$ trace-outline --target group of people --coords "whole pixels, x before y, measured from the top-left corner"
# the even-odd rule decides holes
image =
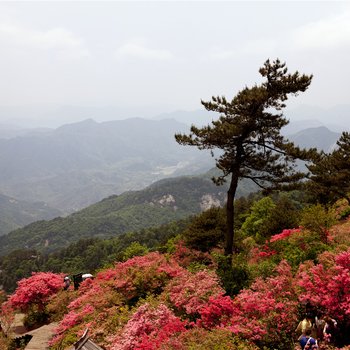
[[[78,273],[80,274],[73,275],[73,277],[74,289],[77,290],[78,289],[81,282],[87,279],[93,279],[94,277],[93,275],[89,273],[84,273],[86,274]],[[63,289],[66,290],[68,290],[71,284],[71,280],[69,276],[65,276],[63,281],[64,285]]]
[[[299,337],[298,340],[302,350],[307,350],[318,349],[318,343],[322,341],[329,343],[336,343],[337,322],[333,319],[327,315],[320,315],[322,314],[315,315],[310,312],[305,314],[304,320],[300,321],[296,329],[296,332]]]

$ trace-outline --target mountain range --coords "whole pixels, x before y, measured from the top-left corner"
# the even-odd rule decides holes
[[[141,119],[128,119],[119,121],[98,123],[92,120],[86,120],[78,123],[65,125],[56,129],[33,134],[19,136],[9,139],[0,139],[0,192],[13,197],[29,201],[42,201],[55,208],[67,213],[78,210],[113,194],[119,194],[127,190],[134,190],[143,188],[155,181],[169,176],[200,173],[205,171],[213,165],[212,160],[208,154],[189,147],[181,147],[175,142],[174,133],[188,131],[188,126],[173,120],[156,121]]]
[[[175,132],[188,132],[189,126],[173,119],[162,119],[173,116],[185,120],[190,117],[189,112],[181,112],[159,115],[159,120],[149,120],[137,118],[99,123],[91,119],[76,123],[64,125],[55,129],[36,129],[24,130],[15,128],[15,134],[7,134],[4,125],[0,125],[0,194],[11,198],[12,203],[26,203],[26,209],[32,202],[32,213],[27,209],[24,219],[22,209],[14,210],[3,210],[0,219],[2,223],[0,235],[34,221],[60,215],[64,216],[88,206],[112,195],[123,193],[130,190],[139,190],[161,179],[177,176],[203,173],[216,164],[214,160],[206,151],[200,151],[192,147],[184,147],[177,144],[174,139]],[[303,147],[317,147],[325,151],[332,150],[340,134],[321,126],[299,130],[301,123],[292,123],[289,131],[300,130],[286,137]],[[38,202],[41,202],[47,212],[36,215]],[[202,112],[197,114],[197,125],[205,124]],[[4,199],[3,203],[11,203]]]

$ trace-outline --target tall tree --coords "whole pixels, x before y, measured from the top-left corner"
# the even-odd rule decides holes
[[[345,198],[350,205],[350,133],[344,131],[337,142],[337,148],[332,152],[328,154],[326,153],[321,153],[319,157],[314,160],[312,164],[307,166],[311,173],[309,187],[319,200],[324,203],[334,201],[341,198]]]
[[[250,88],[246,87],[238,93],[231,101],[227,101],[225,97],[214,97],[208,102],[201,101],[202,105],[209,111],[214,111],[220,113],[220,117],[210,125],[200,128],[192,125],[190,134],[176,134],[175,137],[178,144],[195,146],[201,149],[210,149],[214,157],[213,149],[221,150],[220,156],[216,159],[216,166],[222,171],[222,175],[212,179],[216,184],[221,185],[230,176],[230,184],[227,194],[227,230],[225,240],[225,255],[232,255],[234,246],[234,200],[239,179],[248,178],[264,189],[277,189],[299,181],[303,178],[304,174],[295,170],[295,158],[308,159],[309,152],[301,150],[283,137],[280,133],[281,128],[290,122],[283,116],[282,111],[289,94],[295,95],[306,90],[311,82],[313,76],[301,75],[297,72],[289,75],[285,64],[278,60],[271,62],[267,60],[259,71],[266,81]]]

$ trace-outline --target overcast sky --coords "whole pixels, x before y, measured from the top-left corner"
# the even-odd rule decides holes
[[[326,2],[304,1],[244,2],[100,2],[13,2],[0,2],[0,106],[47,105],[114,106],[128,109],[140,107],[154,111],[191,110],[201,108],[200,99],[208,100],[213,95],[224,95],[229,98],[233,97],[239,89],[259,81],[258,69],[267,58],[279,58],[287,63],[290,71],[298,70],[302,73],[314,74],[314,79],[308,91],[295,99],[294,104],[307,104],[325,107],[349,103],[350,51],[350,2]]]

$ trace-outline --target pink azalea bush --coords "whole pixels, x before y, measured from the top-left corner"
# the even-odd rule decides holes
[[[215,261],[209,253],[200,251],[198,250],[192,249],[186,246],[183,241],[178,241],[175,247],[175,250],[172,255],[174,259],[178,262],[179,265],[186,268],[190,266],[194,263],[197,264],[201,264],[209,268],[213,268],[217,267]]]
[[[125,318],[129,311],[125,305],[138,300],[144,297],[148,294],[160,294],[168,281],[184,272],[184,269],[180,267],[172,257],[167,257],[156,252],[141,256],[137,256],[125,262],[118,263],[112,268],[107,269],[98,273],[94,279],[88,279],[82,283],[79,289],[77,298],[71,302],[68,306],[69,313],[63,318],[56,330],[56,337],[52,340],[51,345],[59,347],[65,339],[82,332],[86,324],[89,323],[92,329],[91,335],[99,336],[101,343],[107,343],[105,339],[109,332],[117,333],[119,328],[122,327],[127,320]],[[93,305],[93,309],[89,308]]]
[[[234,307],[233,300],[228,296],[224,296],[220,294],[216,296],[211,296],[208,301],[199,311],[201,319],[197,320],[197,325],[207,329],[212,329],[217,327],[222,328],[226,327],[230,322],[234,312]]]
[[[235,334],[245,338],[267,346],[273,346],[281,343],[282,339],[292,340],[297,319],[297,296],[295,292],[293,275],[290,267],[286,261],[282,261],[276,269],[276,276],[270,277],[265,280],[259,278],[254,282],[250,288],[244,290],[234,299],[230,330]]]
[[[283,240],[287,238],[296,233],[297,233],[301,232],[301,228],[297,228],[299,229],[285,229],[279,234],[273,235],[270,239],[271,244],[273,242],[275,242],[281,240]]]
[[[252,248],[249,254],[250,256],[249,263],[252,264],[257,264],[277,254],[276,250],[271,249],[267,243],[266,244],[260,247],[256,247]]]
[[[103,280],[113,281],[114,287],[128,299],[139,298],[144,296],[148,293],[160,293],[167,282],[171,279],[179,275],[183,272],[183,268],[181,268],[174,258],[165,256],[157,252],[153,252],[143,256],[137,256],[125,262],[116,264],[115,268],[103,272],[98,275],[98,280]]]
[[[203,270],[196,273],[185,271],[169,282],[165,289],[164,295],[167,300],[167,302],[179,312],[188,316],[198,314],[203,306],[206,304],[211,296],[217,296],[225,294],[223,288],[220,286],[218,277],[213,271]]]
[[[186,323],[177,318],[167,306],[161,303],[156,307],[152,306],[148,303],[145,303],[134,313],[122,331],[120,335],[110,338],[111,345],[110,350],[154,350],[159,349],[161,344],[166,341],[169,337],[175,333],[184,332]]]
[[[49,272],[41,272],[39,273],[33,273],[31,277],[23,279],[18,282],[18,286],[14,294],[10,297],[9,301],[14,308],[17,308],[24,312],[26,312],[31,306],[36,305],[39,310],[43,310],[49,299],[49,298],[63,288],[63,274],[57,274]]]
[[[299,271],[296,277],[297,282],[300,289],[299,300],[303,303],[309,303],[339,321],[350,320],[350,249],[336,255],[331,253],[325,254],[326,257],[317,266],[310,262],[304,264],[300,266]]]

